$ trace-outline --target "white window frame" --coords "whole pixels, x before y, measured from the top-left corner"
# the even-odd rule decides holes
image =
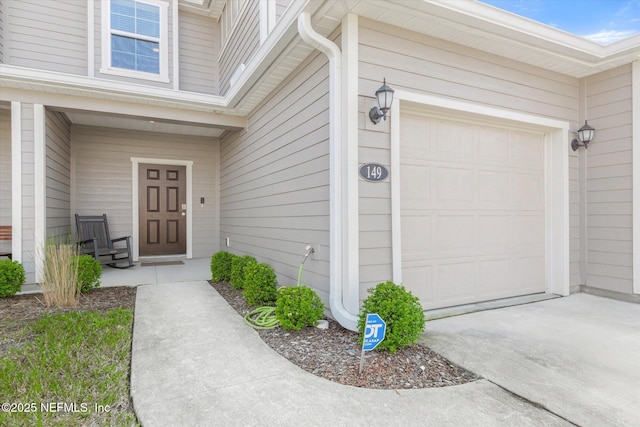
[[[143,3],[158,7],[160,11],[160,37],[157,39],[142,37],[135,37],[159,42],[159,74],[139,71],[115,67],[111,66],[112,55],[111,34],[122,34],[120,31],[111,31],[111,14],[110,12],[111,0],[104,0],[101,2],[102,8],[101,12],[102,58],[102,62],[100,72],[105,74],[169,83],[168,60],[168,47],[169,43],[168,34],[168,3],[164,1],[154,0],[133,0],[139,3]]]

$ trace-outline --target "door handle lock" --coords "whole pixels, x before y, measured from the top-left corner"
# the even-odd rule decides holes
[[[186,212],[184,210],[182,213],[182,216],[186,216]]]

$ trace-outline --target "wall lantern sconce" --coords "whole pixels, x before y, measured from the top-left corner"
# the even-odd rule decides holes
[[[580,146],[584,146],[586,150],[589,144],[592,140],[595,134],[595,129],[587,124],[587,122],[585,119],[585,124],[576,132],[579,139],[573,139],[571,143],[571,147],[575,152]]]
[[[376,98],[379,105],[374,107],[369,111],[369,118],[374,124],[378,124],[382,118],[386,119],[387,114],[391,107],[393,100],[394,90],[386,84],[386,77],[383,81],[383,85],[375,93]]]

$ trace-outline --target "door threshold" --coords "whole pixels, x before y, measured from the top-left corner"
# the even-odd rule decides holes
[[[139,256],[138,260],[142,263],[149,263],[166,262],[179,261],[183,261],[187,259],[186,255],[165,255],[161,256]]]
[[[433,320],[466,314],[476,312],[532,303],[542,301],[559,298],[559,295],[548,293],[533,294],[474,303],[462,305],[429,310],[425,310],[425,321]]]

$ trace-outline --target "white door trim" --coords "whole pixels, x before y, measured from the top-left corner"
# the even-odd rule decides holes
[[[640,294],[640,149],[636,149],[640,144],[640,120],[636,120],[640,115],[640,61],[636,61],[632,63],[632,110],[634,118],[632,128],[632,174],[633,178],[632,185],[633,189],[632,198],[633,202],[632,213],[632,221],[633,256],[632,260],[633,288],[632,292],[636,294]]]
[[[139,168],[139,164],[157,164],[168,165],[185,166],[187,175],[186,190],[187,197],[186,201],[187,205],[186,226],[186,256],[188,259],[192,258],[192,210],[193,206],[192,187],[192,171],[193,161],[183,160],[145,158],[131,157],[132,167],[132,200],[133,212],[132,221],[133,229],[132,236],[134,240],[133,249],[134,262],[139,260]]]
[[[545,233],[546,292],[560,295],[569,295],[570,288],[569,273],[569,187],[568,168],[569,126],[568,122],[456,100],[400,90],[396,90],[391,112],[391,200],[393,281],[402,284],[402,262],[400,194],[400,106],[409,103],[419,104],[435,113],[456,116],[464,115],[513,125],[545,132]]]

